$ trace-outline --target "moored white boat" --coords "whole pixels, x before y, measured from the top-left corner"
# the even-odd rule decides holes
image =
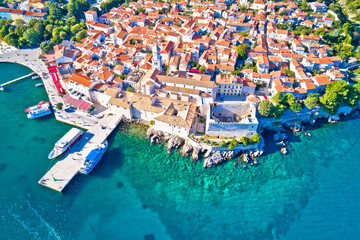
[[[40,77],[38,75],[34,75],[33,77],[32,75],[32,79],[38,79]]]
[[[25,110],[26,114],[27,112],[27,116],[29,119],[33,119],[41,117],[52,113],[52,111],[51,106],[49,102],[41,101],[40,103],[34,106],[32,106]]]
[[[97,164],[100,160],[107,149],[108,145],[108,143],[106,139],[102,144],[98,145],[95,149],[91,150],[91,152],[87,155],[85,160],[79,170],[82,174],[89,174],[92,170]]]
[[[0,87],[0,91],[4,91],[4,88],[1,84]]]
[[[43,83],[39,83],[35,84],[36,87],[40,87],[43,86]]]
[[[64,135],[61,139],[56,142],[54,148],[50,153],[48,156],[49,159],[52,159],[57,157],[69,150],[79,139],[83,136],[84,132],[76,128],[72,128],[71,130]]]

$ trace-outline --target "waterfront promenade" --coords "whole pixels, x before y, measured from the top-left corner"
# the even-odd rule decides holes
[[[5,62],[21,64],[27,67],[40,76],[44,84],[48,96],[54,110],[55,118],[59,121],[79,127],[88,130],[80,140],[68,151],[66,155],[62,158],[39,180],[39,184],[61,192],[78,172],[84,160],[91,150],[96,149],[98,145],[102,144],[117,126],[121,120],[122,116],[120,115],[110,114],[109,110],[102,111],[102,118],[100,119],[81,111],[76,111],[68,112],[64,110],[60,110],[55,107],[57,103],[62,103],[66,105],[61,96],[60,96],[44,62],[38,58],[41,52],[39,48],[34,49],[27,49],[19,50],[3,54],[0,55],[0,62]]]
[[[61,159],[39,180],[39,184],[50,188],[57,191],[61,192],[73,178],[74,176],[78,174],[80,168],[86,157],[92,150],[97,148],[100,144],[104,142],[110,134],[116,127],[121,120],[121,116],[117,115],[107,115],[97,124],[93,125],[73,147],[69,151],[65,156]]]
[[[40,76],[44,84],[47,94],[52,105],[54,110],[55,118],[59,121],[79,127],[87,130],[100,121],[97,118],[80,111],[71,112],[67,112],[64,110],[59,110],[55,108],[56,104],[60,102],[66,105],[62,98],[59,94],[54,84],[50,74],[43,75],[43,73],[48,73],[47,67],[42,60],[38,59],[41,52],[39,47],[34,49],[21,49],[0,55],[0,62],[4,62],[15,63],[23,65],[30,68],[34,72]]]

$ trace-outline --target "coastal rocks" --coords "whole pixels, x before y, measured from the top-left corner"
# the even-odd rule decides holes
[[[314,125],[316,123],[316,119],[310,119],[309,122],[309,124]]]
[[[340,118],[338,115],[335,115],[328,118],[328,120],[329,123],[337,123],[338,120],[339,122]]]
[[[275,144],[285,147],[288,143],[287,141],[281,141]]]
[[[184,157],[188,157],[191,153],[193,150],[193,148],[191,144],[187,143],[183,146],[182,153],[182,154]]]
[[[287,150],[284,146],[282,149],[281,147],[281,154],[282,152],[285,156],[288,152]]]
[[[204,163],[204,168],[209,167],[215,166],[216,165],[224,161],[225,159],[221,153],[220,151],[215,151],[217,152],[213,152],[209,157],[205,158]]]
[[[152,128],[148,128],[147,132],[146,133],[147,138],[149,138],[155,134],[156,130]]]
[[[170,150],[175,149],[173,148],[177,149],[181,146],[183,145],[184,141],[185,140],[177,136],[173,135],[172,135],[167,143],[167,149]]]
[[[244,153],[246,154],[243,154],[243,161],[247,163],[248,163],[250,162],[250,158],[248,154]]]
[[[161,143],[163,139],[164,133],[162,131],[158,130],[158,131],[152,128],[150,128],[148,129],[146,134],[147,138],[151,138],[150,139],[151,144]]]
[[[274,141],[279,142],[279,141],[283,141],[283,140],[287,139],[287,137],[286,133],[283,133],[279,132],[275,134],[274,137]]]
[[[239,153],[238,151],[226,151],[222,152],[223,157],[227,160],[230,160],[236,157]]]
[[[209,149],[204,149],[205,154],[204,155],[205,158],[209,157],[211,155],[212,151]]]
[[[260,156],[263,155],[264,151],[262,149],[258,150],[258,149],[253,152],[251,151],[250,150],[249,155],[253,158],[255,158]]]
[[[355,110],[351,113],[351,117],[357,117],[360,113],[359,111]]]
[[[151,138],[151,144],[161,143],[162,141],[162,137],[163,139],[164,133],[161,131],[156,131],[155,133]]]
[[[301,131],[305,129],[305,127],[300,124],[302,123],[296,122],[293,128],[290,128],[294,131],[297,132]]]
[[[192,155],[192,160],[197,161],[199,158],[199,154],[201,149],[197,147],[195,148],[194,149]]]

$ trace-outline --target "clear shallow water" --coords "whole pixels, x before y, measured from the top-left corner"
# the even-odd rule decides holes
[[[269,140],[271,135],[267,134],[267,155],[259,159],[261,166],[245,169],[233,166],[233,161],[215,168],[203,169],[201,162],[192,163],[190,159],[181,158],[177,153],[167,156],[163,147],[149,145],[149,141],[144,139],[145,130],[137,126],[122,125],[109,139],[110,146],[100,163],[89,176],[78,175],[62,195],[36,184],[49,167],[50,162],[46,157],[55,142],[72,127],[58,122],[51,116],[31,121],[27,119],[23,110],[27,107],[47,98],[44,89],[33,87],[38,80],[29,79],[8,86],[5,92],[0,92],[0,198],[0,239],[341,239],[357,239],[360,231],[360,196],[359,192],[360,168],[359,157],[360,151],[357,139],[360,134],[360,120],[350,120],[334,125],[326,125],[311,131],[313,137],[292,137],[289,155],[283,156]],[[31,70],[21,66],[10,64],[0,64],[2,74],[1,83],[26,74]]]

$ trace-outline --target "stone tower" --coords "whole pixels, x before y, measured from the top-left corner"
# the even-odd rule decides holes
[[[155,45],[152,50],[152,55],[153,53],[152,60],[152,68],[154,69],[158,69],[162,74],[163,70],[162,65],[162,61],[161,56],[160,49],[157,43],[157,40],[155,40]]]

